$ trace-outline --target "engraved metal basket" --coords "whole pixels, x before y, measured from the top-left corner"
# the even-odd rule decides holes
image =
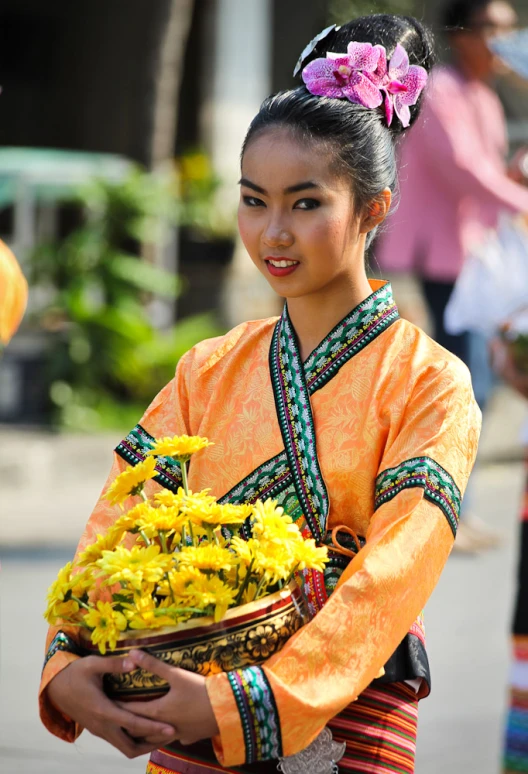
[[[120,636],[116,648],[108,656],[124,655],[132,649],[139,648],[172,665],[207,676],[212,674],[262,663],[283,647],[288,640],[309,618],[302,592],[294,580],[282,590],[251,603],[229,610],[221,622],[215,623],[213,618],[194,619],[174,627],[167,627],[156,630],[126,631]],[[165,680],[145,670],[137,669],[130,673],[105,675],[105,690],[110,697],[125,700],[146,700],[167,693],[168,686]],[[88,630],[81,630],[85,655],[99,655],[98,648],[90,641]]]

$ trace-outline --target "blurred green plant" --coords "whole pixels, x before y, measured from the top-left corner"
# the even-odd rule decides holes
[[[339,24],[343,24],[354,18],[374,13],[386,13],[408,15],[412,15],[416,13],[417,0],[330,0],[329,5],[329,19],[331,23]]]
[[[196,235],[205,240],[223,239],[233,237],[236,230],[235,212],[231,217],[226,217],[217,205],[216,197],[221,183],[220,179],[213,170],[209,156],[203,150],[193,149],[186,152],[175,160],[176,177],[179,188],[180,214],[180,224],[192,230]]]
[[[127,178],[119,182],[96,180],[79,192],[73,203],[83,214],[82,223],[64,239],[37,247],[32,257],[31,283],[46,300],[32,317],[50,335],[49,366],[49,388],[55,421],[64,426],[77,429],[92,429],[121,425],[127,413],[126,406],[133,408],[137,420],[137,405],[143,406],[173,377],[176,363],[183,353],[200,340],[218,334],[218,327],[209,316],[189,318],[169,330],[159,331],[149,317],[149,301],[154,296],[173,299],[179,291],[178,277],[138,257],[140,246],[154,243],[160,234],[160,218],[167,223],[175,223],[181,215],[173,181],[168,182],[135,168]]]

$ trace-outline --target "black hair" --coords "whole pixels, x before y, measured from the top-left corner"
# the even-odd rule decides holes
[[[350,179],[358,213],[363,212],[366,206],[387,187],[394,193],[397,186],[397,170],[395,148],[395,141],[404,129],[396,115],[388,128],[382,107],[372,110],[346,100],[311,95],[304,84],[293,89],[270,96],[262,104],[247,133],[242,149],[242,157],[250,141],[270,127],[286,127],[304,142],[322,142],[333,158],[336,171]],[[431,34],[420,22],[411,17],[377,14],[356,19],[332,31],[303,62],[303,67],[315,58],[325,57],[327,51],[345,52],[350,41],[382,44],[386,48],[388,61],[399,43],[406,49],[411,65],[420,65],[430,72],[434,58],[434,48]],[[411,126],[419,115],[421,99],[411,109]],[[374,232],[369,233],[367,247],[374,237]]]
[[[455,32],[462,29],[471,29],[477,14],[488,6],[493,0],[449,0],[442,9],[441,18],[442,27],[449,33]]]

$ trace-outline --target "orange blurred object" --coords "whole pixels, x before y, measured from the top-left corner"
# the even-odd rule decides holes
[[[13,253],[4,243],[0,240],[0,342],[6,346],[21,322],[27,304],[28,290],[27,282]]]

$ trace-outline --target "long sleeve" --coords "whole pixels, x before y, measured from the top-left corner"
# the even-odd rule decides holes
[[[480,411],[475,404],[468,371],[459,361],[452,360],[427,367],[417,380],[397,428],[391,428],[373,494],[373,514],[366,537],[366,544],[351,562],[324,608],[286,644],[285,648],[261,667],[254,667],[209,677],[206,684],[220,731],[213,744],[221,765],[231,767],[255,760],[289,756],[307,747],[330,719],[338,714],[371,683],[405,636],[434,589],[453,544],[461,498],[475,458],[480,427]]]
[[[483,205],[495,208],[498,212],[505,210],[512,212],[528,212],[528,190],[507,177],[503,159],[496,154],[493,158],[483,145],[480,138],[482,127],[478,126],[478,121],[468,105],[468,99],[463,89],[444,73],[440,72],[433,77],[424,118],[419,129],[428,164],[450,189],[462,197],[472,197]],[[504,123],[499,102],[494,100],[490,104],[490,121],[493,117],[498,122]],[[411,149],[414,138],[410,135]]]
[[[40,717],[43,723],[51,733],[69,742],[73,742],[81,732],[81,728],[57,709],[48,698],[46,689],[49,683],[57,674],[74,660],[80,657],[78,647],[78,628],[70,626],[62,625],[49,628],[46,643],[46,654],[39,692]],[[143,435],[158,436],[188,433],[187,421],[188,411],[188,382],[189,360],[186,356],[179,361],[175,378],[156,397],[143,416],[138,427]],[[118,507],[110,505],[103,497],[113,481],[127,466],[128,462],[116,452],[111,471],[77,548],[76,556],[97,539],[97,534],[104,534],[122,513]],[[136,454],[141,454],[141,449],[136,448]],[[152,482],[147,482],[147,493]]]

